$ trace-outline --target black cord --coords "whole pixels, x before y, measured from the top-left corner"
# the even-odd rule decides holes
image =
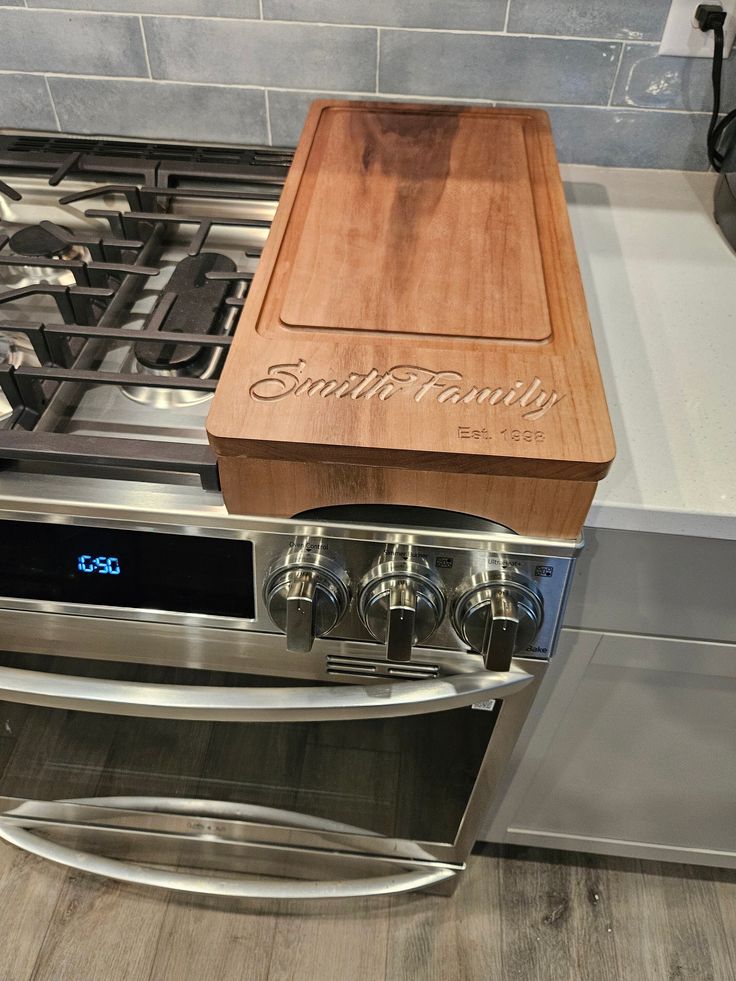
[[[725,159],[725,154],[720,152],[719,146],[726,130],[736,118],[736,110],[732,110],[724,118],[719,120],[721,100],[721,92],[724,46],[724,33],[723,26],[727,15],[721,4],[715,3],[698,4],[695,13],[695,19],[702,32],[706,33],[712,30],[714,35],[714,49],[712,67],[713,106],[707,134],[706,147],[709,162],[716,172],[721,172]]]
[[[709,161],[714,170],[720,172],[724,157],[717,149],[718,141],[716,133],[719,123],[724,42],[724,32],[721,24],[715,24],[713,28],[714,38],[714,49],[712,69],[713,101],[713,107],[707,137],[707,152]]]

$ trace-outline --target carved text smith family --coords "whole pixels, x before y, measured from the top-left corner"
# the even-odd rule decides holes
[[[438,371],[414,365],[396,365],[383,372],[373,367],[366,373],[350,372],[345,379],[328,378],[313,378],[305,375],[306,363],[302,358],[295,363],[273,365],[268,368],[267,375],[251,385],[249,392],[252,399],[261,402],[273,402],[292,396],[348,398],[366,400],[374,398],[385,401],[401,395],[419,403],[426,397],[445,405],[486,404],[490,406],[517,406],[522,409],[521,417],[531,420],[540,419],[564,397],[555,391],[544,388],[541,380],[536,376],[529,381],[519,380],[503,387],[468,385],[461,373],[453,371]]]

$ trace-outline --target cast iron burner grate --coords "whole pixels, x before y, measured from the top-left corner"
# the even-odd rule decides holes
[[[69,179],[92,185],[59,197],[58,205],[68,206],[103,198],[107,207],[88,207],[83,216],[94,221],[87,233],[45,219],[9,235],[0,230],[0,269],[41,271],[49,281],[32,282],[0,292],[0,307],[13,303],[14,318],[0,323],[0,330],[26,336],[39,364],[0,364],[0,387],[12,411],[0,426],[0,462],[29,463],[42,470],[67,465],[77,474],[94,467],[124,477],[169,473],[197,474],[204,489],[218,489],[216,463],[206,443],[57,432],[50,418],[71,404],[87,386],[117,386],[124,391],[181,392],[193,397],[213,392],[253,275],[252,268],[242,267],[207,245],[213,234],[270,228],[270,219],[237,215],[239,202],[276,202],[292,158],[291,152],[267,147],[225,148],[38,135],[0,135],[0,193],[10,202],[21,202],[23,195],[13,185],[33,176],[54,187]],[[156,298],[155,305],[140,329],[120,326],[120,316],[143,290],[155,289],[159,258],[172,232],[186,236],[186,254]],[[130,341],[131,357],[148,372],[100,369],[108,346]],[[26,319],[16,313],[37,299],[50,300],[59,316]],[[207,378],[187,373],[191,368],[220,352],[217,372]],[[257,258],[259,249],[242,249],[244,260]],[[230,214],[216,210],[225,203]]]

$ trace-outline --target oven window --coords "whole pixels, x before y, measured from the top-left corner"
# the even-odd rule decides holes
[[[0,702],[0,796],[45,801],[118,796],[188,797],[273,807],[349,824],[374,834],[418,840],[451,843],[455,838],[502,703],[490,711],[462,709],[419,716],[377,720],[294,723],[215,723],[123,717]],[[136,665],[124,665],[24,654],[1,654],[1,664],[60,673],[155,683],[267,686],[300,683],[278,679]]]

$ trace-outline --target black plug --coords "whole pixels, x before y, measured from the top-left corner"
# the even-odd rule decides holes
[[[727,15],[720,4],[707,4],[699,4],[695,12],[695,19],[702,32],[707,32],[723,26],[725,20]]]

